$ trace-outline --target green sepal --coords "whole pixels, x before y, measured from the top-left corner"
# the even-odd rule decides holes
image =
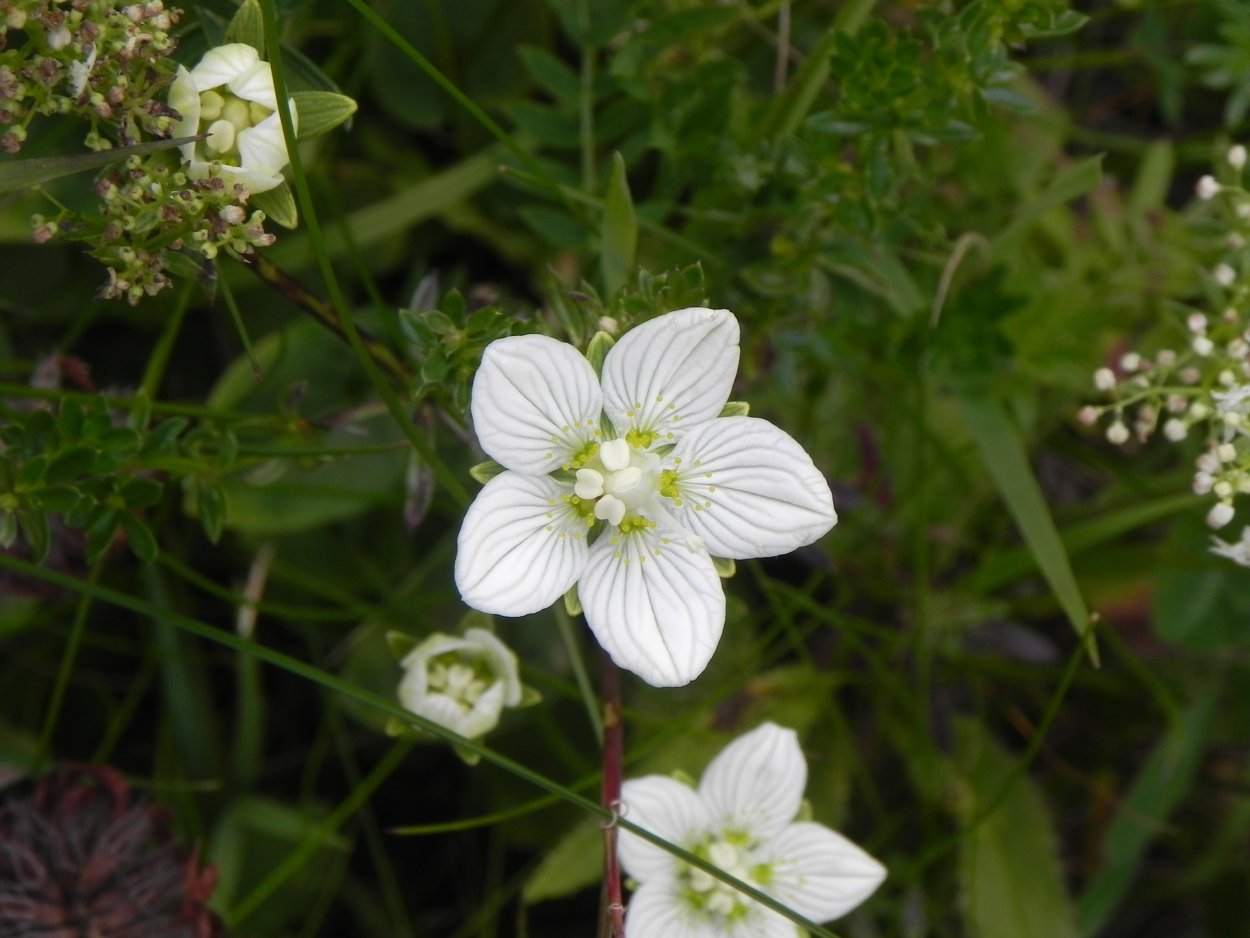
[[[348,96],[328,91],[294,91],[289,97],[293,99],[298,122],[297,139],[301,141],[323,134],[348,121],[358,108],[357,102]]]
[[[475,766],[480,762],[481,756],[456,744],[453,748],[455,753],[466,765]]]
[[[608,353],[615,344],[614,338],[606,332],[600,331],[593,336],[588,345],[585,355],[594,369],[597,375],[601,375],[604,362]]]
[[[263,16],[258,0],[244,0],[226,28],[225,39],[227,43],[244,43],[253,47],[264,57],[265,44]]]
[[[420,643],[419,639],[406,633],[395,630],[391,630],[386,633],[385,638],[390,651],[397,660],[401,660]]]
[[[682,769],[676,769],[670,774],[673,779],[686,785],[692,788],[698,788],[697,780]]]
[[[16,513],[12,511],[2,511],[0,514],[0,548],[8,549],[16,542],[18,531],[18,525]]]
[[[484,485],[492,479],[505,471],[504,467],[493,460],[489,460],[475,465],[469,469],[470,476],[476,481]]]
[[[736,561],[731,558],[723,558],[714,556],[711,558],[718,577],[725,579],[731,578],[736,572]]]
[[[462,635],[470,628],[478,628],[495,635],[495,624],[494,617],[486,613],[476,610],[470,610],[458,621],[457,632]]]
[[[578,593],[578,589],[575,583],[564,595],[563,599],[566,611],[571,616],[576,616],[582,614],[583,610]]]
[[[813,811],[811,803],[807,798],[801,800],[799,809],[794,822],[808,822],[813,820]]]
[[[288,229],[294,229],[298,223],[298,212],[289,182],[284,180],[280,185],[272,189],[250,196],[251,204],[265,213],[267,218]]]
[[[749,402],[739,401],[728,401],[721,410],[719,417],[725,417],[748,416],[750,407]]]
[[[384,730],[387,736],[392,737],[398,737],[406,735],[412,730],[411,726],[402,720],[393,716],[389,716],[386,721]]]
[[[520,701],[515,705],[515,709],[519,709],[533,706],[541,702],[542,696],[538,690],[527,685],[522,685]]]

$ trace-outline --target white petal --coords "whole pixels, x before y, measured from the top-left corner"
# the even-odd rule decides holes
[[[705,835],[708,829],[707,812],[697,793],[688,785],[667,776],[653,775],[625,781],[622,787],[623,817],[674,844],[688,848]],[[629,876],[643,883],[675,877],[678,862],[672,854],[621,827],[618,833],[618,854],[622,867]]]
[[[181,137],[195,135],[198,131],[201,108],[200,97],[190,73],[180,64],[168,96],[168,104],[182,116],[173,129],[173,137]],[[185,161],[191,161],[195,155],[195,142],[189,142],[178,147]]]
[[[684,437],[665,460],[666,467],[676,465],[681,504],[672,509],[679,522],[704,540],[711,555],[740,559],[775,556],[813,542],[828,532],[837,521],[829,486],[806,452],[795,440],[766,420],[748,417],[728,417],[716,419],[695,428]]]
[[[806,781],[806,764],[794,731],[771,723],[765,723],[753,731],[733,741],[714,758],[705,771],[699,786],[699,794],[719,828],[747,831],[755,838],[766,841],[785,829],[798,813]]]
[[[798,928],[794,923],[772,910],[752,901],[747,915],[731,931],[726,933],[726,938],[798,938],[799,933]]]
[[[628,903],[625,921],[625,938],[726,938],[725,934],[706,917],[696,913],[681,895],[675,881],[645,883],[633,894]]]
[[[767,844],[765,851],[772,859],[773,878],[768,891],[794,910],[817,922],[824,922],[845,915],[871,895],[885,878],[886,870],[879,862],[841,835],[817,823],[798,823],[790,826]]]
[[[220,86],[250,71],[259,61],[258,51],[246,43],[232,43],[213,48],[206,53],[190,73],[195,86],[199,93]]]
[[[469,714],[456,702],[444,694],[438,693],[415,696],[411,694],[405,695],[401,687],[400,699],[404,707],[411,712],[468,738],[480,735],[486,731],[471,732],[478,728],[472,722]]]
[[[539,334],[502,338],[488,345],[474,380],[471,404],[472,418],[481,446],[489,456],[507,468],[534,474],[548,473],[560,467],[586,443],[594,440],[600,424],[603,395],[591,364],[572,346]]]
[[[547,477],[529,476],[507,471],[489,481],[469,508],[459,534],[455,578],[464,603],[484,612],[512,616],[526,615],[548,607],[578,580],[587,559],[586,527],[561,499],[572,490]]]
[[[719,641],[725,618],[724,593],[708,553],[690,551],[679,538],[668,538],[652,528],[623,535],[610,528],[592,545],[588,564],[579,584],[579,595],[590,629],[615,662],[655,686],[679,686],[689,683],[704,670]]]
[[[229,90],[242,99],[258,103],[272,111],[276,110],[277,102],[271,68],[269,62],[257,61],[253,66],[230,79],[228,83]]]
[[[281,171],[290,161],[278,114],[274,113],[256,125],[245,129],[238,134],[237,143],[241,164],[244,169],[265,177],[276,177],[281,181]]]
[[[230,185],[237,183],[246,187],[249,193],[253,194],[266,191],[276,187],[282,183],[283,177],[279,174],[268,174],[244,167],[238,167],[223,163],[217,163],[217,169],[222,178]],[[203,173],[207,175],[209,163],[201,163]],[[194,174],[196,167],[193,163],[192,168]]]
[[[660,442],[670,442],[680,437],[682,430],[717,416],[727,401],[737,369],[739,329],[737,321],[730,311],[693,307],[666,314],[629,330],[609,352],[603,367],[604,410],[620,433],[632,428],[660,433]]]
[[[504,705],[504,687],[502,683],[496,682],[489,687],[477,700],[465,718],[461,734],[469,738],[477,738],[486,734],[498,724]]]
[[[522,687],[519,677],[517,658],[514,652],[490,631],[480,628],[469,628],[464,634],[467,644],[488,661],[492,670],[503,689],[503,704],[514,708],[521,701]]]

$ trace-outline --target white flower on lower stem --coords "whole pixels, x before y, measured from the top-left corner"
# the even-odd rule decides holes
[[[507,470],[489,481],[468,510],[459,536],[455,578],[465,603],[484,612],[518,617],[540,611],[576,585],[588,624],[615,662],[656,686],[682,686],[701,674],[716,648],[724,623],[726,601],[711,557],[742,559],[779,555],[819,539],[837,522],[828,483],[799,444],[768,421],[742,416],[721,417],[738,365],[738,323],[730,311],[691,307],[666,314],[628,331],[605,356],[601,382],[588,360],[571,345],[540,335],[506,337],[488,345],[473,385],[472,417],[483,450]]]
[[[169,94],[169,105],[182,116],[174,131],[175,138],[206,133],[208,138],[179,147],[193,177],[204,177],[216,163],[224,177],[242,183],[253,195],[276,187],[283,182],[282,171],[290,161],[279,117],[270,63],[261,60],[256,49],[242,42],[213,47],[190,72],[180,65]],[[290,108],[293,127],[298,118],[292,101]]]
[[[504,708],[519,706],[523,697],[515,654],[492,633],[483,628],[469,628],[462,637],[435,632],[410,651],[400,662],[405,671],[397,694],[404,708],[470,739],[479,738],[495,727]]]
[[[1244,527],[1239,542],[1230,543],[1216,537],[1212,537],[1211,553],[1230,560],[1242,566],[1250,567],[1250,527]]]
[[[697,789],[669,777],[649,776],[623,783],[624,818],[695,854],[813,921],[824,922],[844,915],[864,901],[883,880],[887,872],[880,863],[838,833],[818,823],[796,822],[806,782],[806,764],[793,730],[766,723],[729,744],[708,766]],[[798,926],[730,886],[623,828],[619,835],[618,855],[626,874],[638,883],[627,910],[626,936],[633,938],[796,938]]]

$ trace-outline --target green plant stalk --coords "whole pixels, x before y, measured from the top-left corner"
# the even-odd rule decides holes
[[[613,821],[613,815],[601,805],[477,741],[467,739],[438,724],[405,710],[398,704],[304,662],[188,617],[119,591],[38,566],[8,554],[0,554],[0,569],[11,570],[23,576],[41,580],[143,616],[158,618],[188,633],[231,649],[255,655],[260,660],[367,705],[388,716],[393,716],[449,743],[477,755],[484,761],[559,798],[572,806],[604,821]],[[837,934],[798,914],[770,895],[734,877],[702,858],[619,815],[614,823],[688,864],[701,870],[807,930],[816,938],[840,938]],[[1042,724],[1047,728],[1056,714],[1047,712],[1049,719]]]
[[[416,743],[416,738],[407,737],[396,741],[384,757],[376,764],[371,772],[327,818],[305,837],[296,849],[291,853],[241,901],[224,916],[228,928],[235,929],[252,914],[289,878],[296,873],[318,847],[353,816],[384,781],[392,774]]]
[[[601,652],[603,716],[601,804],[612,813],[613,819],[602,826],[604,842],[604,875],[601,910],[600,933],[605,938],[624,938],[624,906],[622,898],[621,872],[617,855],[617,830],[616,819],[621,809],[624,740],[619,671],[605,650]]]
[[[183,287],[146,366],[140,387],[150,398],[154,399],[159,396],[159,390],[175,343],[188,308],[195,284],[188,281]]]
[[[577,637],[574,631],[573,622],[561,600],[556,602],[551,608],[574,675],[583,703],[587,710],[589,720],[597,741],[602,745],[604,740],[604,729],[597,698],[593,689]]]
[[[92,596],[83,592],[78,599],[68,641],[59,666],[56,681],[47,709],[32,767],[36,774],[42,770],[44,761],[51,749],[51,744],[77,655],[85,631],[86,619],[92,603]],[[104,559],[103,555],[90,566],[87,582],[94,585],[98,580]]]
[[[222,295],[236,330],[258,383],[265,381],[263,371],[255,355],[248,332],[237,303],[226,279],[222,277],[219,282]]]
[[[467,506],[471,499],[463,484],[447,468],[415,426],[396,395],[380,373],[356,327],[326,251],[324,240],[301,160],[289,108],[281,107],[278,111],[288,149],[296,191],[311,243],[335,313],[346,337],[363,368],[390,411],[397,424],[449,494],[462,506]],[[271,0],[261,3],[268,50],[278,101],[285,101],[288,97],[275,9]]]
[[[266,283],[273,287],[299,308],[309,314],[317,321],[346,343],[351,344],[344,321],[335,308],[258,252],[238,257],[239,261]],[[403,384],[410,382],[413,376],[410,370],[396,358],[392,350],[358,328],[360,342],[373,360]],[[228,301],[233,315],[238,315],[232,296]]]

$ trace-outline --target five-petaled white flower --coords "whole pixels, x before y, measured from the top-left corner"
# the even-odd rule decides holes
[[[655,775],[625,782],[622,789],[624,817],[769,895],[812,921],[823,922],[844,915],[865,900],[885,878],[885,868],[856,845],[820,823],[796,822],[806,781],[806,764],[793,730],[766,723],[729,744],[709,765],[697,789],[673,778]],[[793,923],[725,883],[625,829],[620,830],[618,855],[625,871],[638,885],[627,909],[626,938],[795,938],[799,930]]]
[[[496,726],[504,707],[518,707],[523,697],[515,654],[492,633],[483,628],[468,628],[462,637],[435,632],[410,651],[400,662],[405,671],[398,692],[400,701],[406,709],[471,739],[479,738]]]
[[[590,362],[572,346],[541,335],[506,337],[488,345],[473,385],[471,415],[483,450],[506,469],[487,483],[469,509],[459,535],[455,577],[465,603],[484,612],[518,617],[544,609],[576,584],[588,624],[615,662],[656,686],[682,686],[701,674],[716,648],[724,623],[726,601],[711,557],[740,559],[773,556],[816,541],[837,522],[829,486],[799,443],[767,421],[743,416],[721,417],[739,364],[738,323],[730,311],[691,307],[666,314],[628,331],[605,356],[601,382]]]
[[[206,176],[212,163],[218,163],[223,176],[243,184],[253,194],[269,190],[283,183],[282,170],[290,162],[279,116],[271,68],[250,44],[232,43],[210,49],[191,71],[180,65],[169,94],[169,105],[182,116],[173,133],[177,137],[207,133],[205,141],[183,144],[180,149],[193,177]],[[291,116],[294,127],[297,115],[292,101]]]
[[[1244,527],[1239,541],[1230,543],[1216,537],[1212,537],[1212,546],[1210,550],[1212,554],[1228,559],[1242,566],[1250,567],[1250,527]]]

